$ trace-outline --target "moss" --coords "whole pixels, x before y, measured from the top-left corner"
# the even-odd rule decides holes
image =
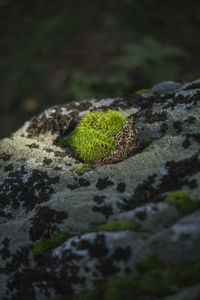
[[[35,243],[33,247],[32,251],[35,256],[41,255],[46,251],[50,249],[54,248],[59,245],[66,241],[71,236],[69,233],[63,232],[54,232],[52,238],[44,240],[40,240]]]
[[[119,278],[112,280],[107,283],[105,292],[104,297],[105,300],[133,300],[133,296],[137,294],[137,280],[131,279],[122,278]]]
[[[121,221],[113,220],[115,221],[110,221],[104,224],[98,225],[94,227],[91,231],[93,232],[106,231],[115,232],[127,230],[138,230],[140,227],[140,225],[134,222],[128,221]]]
[[[143,143],[143,147],[145,148],[149,146],[154,140],[155,139],[147,139],[149,140],[145,140]]]
[[[167,195],[165,202],[171,204],[175,206],[183,213],[190,213],[198,209],[199,207],[199,203],[191,198],[187,192],[183,191],[174,191]]]
[[[77,170],[76,174],[77,172],[77,175],[81,176],[87,172],[91,170],[92,169],[88,167],[84,167],[82,168],[78,170]]]
[[[143,275],[139,281],[138,286],[139,286],[140,294],[156,296],[166,295],[167,294],[169,290],[167,286],[166,286],[162,276],[160,272],[157,271],[152,274],[147,274]]]
[[[154,254],[152,255],[151,255],[145,260],[141,262],[136,264],[136,269],[140,274],[144,274],[153,270],[161,269],[162,267],[162,263]]]
[[[173,284],[178,285],[178,287],[182,287],[191,286],[198,284],[200,284],[200,261],[197,262],[186,267],[178,268],[173,269],[169,272],[168,277],[169,282]]]
[[[68,137],[60,141],[59,145],[70,148],[75,156],[79,159],[85,162],[89,161],[93,161],[110,155],[115,151],[115,144],[114,140],[111,136],[118,133],[123,127],[126,123],[126,121],[122,114],[117,111],[109,110],[105,113],[99,111],[93,112],[86,115]]]
[[[154,92],[150,89],[141,89],[137,91],[136,92],[137,95],[148,94],[154,94]]]
[[[197,262],[186,267],[174,268],[170,269],[169,267],[163,265],[163,263],[157,259],[155,255],[152,255],[142,262],[137,264],[136,268],[139,273],[137,277],[131,278],[117,278],[109,280],[97,280],[93,283],[95,287],[91,290],[82,292],[71,297],[67,296],[54,299],[57,300],[121,300],[121,299],[125,300],[142,299],[146,296],[150,297],[153,296],[160,297],[169,295],[173,293],[178,288],[186,287],[195,285],[200,283],[200,261]]]

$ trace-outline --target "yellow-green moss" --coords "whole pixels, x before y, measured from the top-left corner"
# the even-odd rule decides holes
[[[169,266],[165,266],[161,261],[157,259],[155,255],[151,255],[144,261],[136,265],[136,269],[138,273],[137,277],[127,278],[117,278],[109,280],[97,280],[93,283],[95,288],[72,296],[59,297],[54,300],[122,300],[142,299],[146,296],[150,297],[153,296],[160,297],[170,295],[178,288],[192,286],[200,283],[200,261],[197,262],[186,267],[174,268],[170,268]]]
[[[147,139],[149,140],[145,140],[143,143],[143,147],[145,148],[149,146],[154,140],[155,139]]]
[[[116,279],[110,280],[106,285],[105,293],[103,299],[106,300],[131,300],[135,299],[132,297],[137,294],[137,281],[131,278],[132,279],[122,278],[118,278]]]
[[[154,94],[154,92],[150,89],[141,89],[137,91],[136,92],[137,95],[148,94]]]
[[[63,139],[58,144],[65,147],[69,147],[72,151],[75,157],[85,162],[88,161],[92,161],[111,155],[115,150],[115,144],[114,140],[111,136],[118,133],[123,127],[126,123],[124,116],[118,111],[109,110],[105,113],[100,111],[93,112],[86,115],[80,122],[67,138]]]
[[[191,198],[187,192],[183,191],[174,191],[167,195],[165,202],[171,204],[175,206],[183,213],[190,213],[196,210],[200,207],[199,203]]]
[[[33,247],[32,251],[35,256],[40,255],[41,255],[46,251],[50,249],[54,248],[59,245],[66,241],[71,236],[69,233],[63,232],[54,232],[52,236],[52,238],[44,240],[40,240],[35,243]]]
[[[170,283],[177,285],[179,287],[194,286],[192,285],[200,284],[200,261],[197,262],[185,267],[172,269],[169,273],[168,275],[168,279]]]
[[[139,281],[138,285],[139,291],[140,289],[140,294],[148,295],[153,296],[158,296],[165,295],[167,294],[169,289],[165,283],[164,281],[161,273],[157,271],[151,274],[147,274],[143,275]]]
[[[77,175],[81,176],[87,172],[91,170],[92,169],[88,167],[84,167],[82,168],[78,170],[77,170],[76,174],[77,172]]]
[[[134,222],[128,221],[124,221],[112,220],[114,221],[110,221],[105,224],[101,224],[94,227],[91,231],[94,232],[104,231],[117,232],[127,230],[136,230],[140,229],[140,225]]]
[[[154,254],[152,255],[151,255],[145,260],[136,264],[136,269],[139,273],[144,274],[156,269],[157,271],[157,269],[161,269],[162,267],[162,263]]]

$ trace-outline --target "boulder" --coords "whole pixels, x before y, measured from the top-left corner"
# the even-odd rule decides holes
[[[70,102],[50,108],[26,122],[24,126],[0,142],[0,300],[102,299],[137,299],[155,300],[166,299],[197,299],[200,295],[200,80],[183,84],[172,82],[152,88],[156,93],[146,95],[134,94],[125,97],[77,102]],[[109,110],[119,111],[125,118],[128,124],[113,138],[119,146],[111,156],[95,161],[84,162],[76,158],[70,148],[64,147],[61,141],[73,131],[85,115],[95,111],[107,112]]]

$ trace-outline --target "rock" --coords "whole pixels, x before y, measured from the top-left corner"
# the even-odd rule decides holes
[[[38,300],[65,299],[98,299],[120,299],[149,299],[153,300],[168,299],[185,299],[183,293],[195,295],[192,299],[200,296],[198,284],[200,284],[200,178],[200,84],[198,80],[190,83],[181,84],[177,83],[164,84],[165,88],[160,95],[155,94],[147,98],[134,94],[124,98],[93,100],[80,103],[74,102],[52,107],[30,120],[8,138],[1,140],[0,149],[0,299],[4,300],[33,299]],[[88,165],[76,159],[70,149],[59,146],[59,141],[73,130],[83,116],[90,112],[97,110],[107,111],[109,109],[120,111],[128,121],[134,119],[132,128],[126,127],[126,140],[128,144],[128,134],[127,130],[131,130],[130,140],[134,137],[137,147],[114,160],[105,159]],[[184,191],[185,198],[195,202],[192,209],[179,210],[180,204],[169,204],[164,200],[172,191]],[[96,226],[104,223],[104,227]],[[119,151],[123,152],[122,145]]]
[[[170,81],[164,81],[166,82],[162,82],[157,84],[152,87],[152,91],[156,92],[160,94],[165,94],[174,92],[179,89],[181,88],[182,84],[178,82]]]

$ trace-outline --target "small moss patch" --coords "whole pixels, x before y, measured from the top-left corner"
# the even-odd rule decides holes
[[[191,286],[198,284],[200,284],[200,261],[197,262],[186,267],[180,268],[176,268],[172,270],[171,271],[168,276],[168,279],[170,283],[177,285],[180,287]]]
[[[112,280],[107,283],[104,297],[101,299],[110,300],[133,300],[133,296],[137,294],[137,281],[132,279],[121,278],[117,278],[117,279]]]
[[[84,167],[80,169],[78,169],[76,173],[77,173],[77,175],[81,176],[87,172],[88,172],[92,169],[88,167]]]
[[[161,297],[173,294],[178,288],[192,286],[200,283],[200,261],[197,262],[185,267],[175,268],[170,268],[157,259],[155,255],[151,255],[144,261],[135,265],[138,272],[137,277],[126,278],[122,277],[109,280],[98,280],[93,283],[95,288],[75,295],[70,298],[69,296],[53,299],[56,300],[94,300],[121,300],[146,299],[146,295],[150,300],[151,297]]]
[[[196,210],[200,207],[199,203],[191,198],[187,192],[183,191],[174,191],[167,195],[165,202],[173,205],[177,207],[181,212],[186,214],[189,213],[190,213]]]
[[[116,221],[110,221],[105,224],[98,225],[94,227],[91,231],[93,232],[106,231],[115,232],[127,230],[136,230],[140,229],[140,225],[134,222],[128,221],[120,221],[114,220]]]
[[[137,95],[148,94],[154,94],[154,92],[150,89],[141,89],[137,91],[136,92]]]
[[[54,232],[51,238],[50,239],[42,240],[37,241],[34,245],[32,251],[35,256],[41,255],[46,251],[50,249],[54,248],[59,245],[66,241],[67,239],[71,237],[72,236],[68,233],[64,232]]]
[[[150,255],[147,259],[141,262],[136,264],[136,269],[140,274],[144,274],[153,270],[157,269],[161,269],[162,267],[162,262],[159,260],[158,259],[155,255]]]
[[[145,140],[143,143],[143,147],[145,148],[149,146],[154,140],[155,139],[147,139],[149,140]]]
[[[112,136],[117,134],[123,127],[127,123],[124,117],[119,111],[109,110],[105,113],[100,111],[93,112],[86,115],[80,122],[67,138],[64,139],[59,142],[59,146],[69,147],[77,158],[85,162],[97,160],[103,158],[112,154],[115,150],[115,142]]]

